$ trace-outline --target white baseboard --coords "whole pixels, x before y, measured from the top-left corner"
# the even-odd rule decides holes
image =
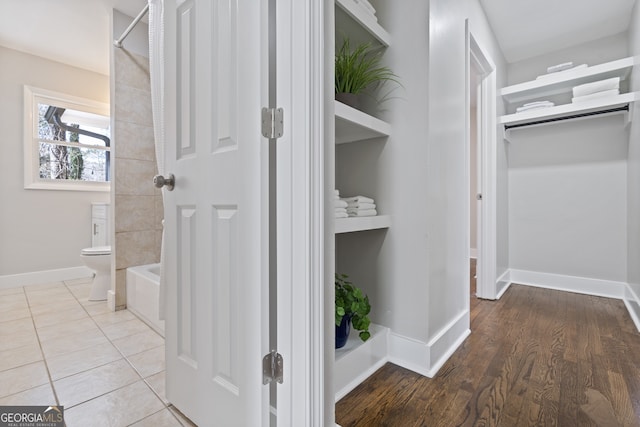
[[[510,270],[508,268],[496,281],[496,300],[500,299],[508,289],[512,283],[511,278]]]
[[[633,290],[630,285],[627,284],[625,288],[625,295],[623,299],[625,305],[629,313],[631,318],[640,333],[640,300],[637,295]]]
[[[538,287],[571,292],[618,299],[623,299],[625,295],[626,283],[614,281],[554,274],[512,269],[510,271],[510,281],[515,284],[521,284]]]
[[[90,269],[84,266],[59,269],[39,271],[19,274],[0,276],[0,289],[12,288],[17,287],[63,281],[89,277],[94,273]]]
[[[477,259],[477,249],[475,248],[470,248],[469,256],[473,259]]]
[[[431,362],[429,370],[426,376],[430,378],[434,377],[442,366],[470,334],[470,313],[468,309],[461,313],[447,325],[427,344],[430,351],[430,360]]]
[[[446,326],[428,343],[419,341],[390,332],[389,337],[389,361],[397,365],[432,379],[442,366],[470,334],[470,323],[469,310],[460,314]]]
[[[426,343],[390,332],[388,345],[389,357],[390,362],[424,376],[428,375],[430,363],[430,356],[429,349]]]

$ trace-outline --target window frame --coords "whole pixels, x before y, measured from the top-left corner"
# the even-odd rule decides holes
[[[38,135],[38,107],[39,103],[110,117],[110,109],[109,104],[48,90],[25,85],[24,90],[24,185],[25,189],[106,192],[111,190],[111,181],[101,182],[74,180],[61,180],[40,178],[39,173],[40,167],[39,160],[39,147],[40,139]],[[110,166],[109,176],[113,179],[113,160]],[[105,151],[113,153],[111,145]]]

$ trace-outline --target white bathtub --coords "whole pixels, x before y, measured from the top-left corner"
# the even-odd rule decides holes
[[[159,292],[160,270],[160,264],[145,265],[127,268],[126,277],[126,288],[127,308],[157,332],[164,337],[164,320],[159,320]]]

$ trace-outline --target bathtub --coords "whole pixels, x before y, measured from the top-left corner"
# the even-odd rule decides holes
[[[159,320],[159,292],[160,264],[151,264],[126,268],[126,293],[127,309],[137,316],[153,329],[164,337],[164,320]]]

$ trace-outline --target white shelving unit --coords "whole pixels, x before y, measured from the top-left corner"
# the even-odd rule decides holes
[[[383,27],[379,25],[375,18],[364,12],[359,5],[352,0],[335,0],[335,26],[337,30],[337,36],[348,35],[353,45],[366,42],[376,43],[384,47],[390,46],[391,42],[391,38],[389,34]],[[336,37],[337,40],[342,37]]]
[[[350,334],[347,344],[342,348],[336,350],[335,358],[336,362],[334,371],[336,395],[335,396],[336,401],[342,398],[388,361],[387,350],[387,342],[389,329],[379,325],[371,324],[369,328],[371,336],[365,343],[360,339],[357,333]]]
[[[506,87],[501,90],[500,95],[510,105],[552,96],[563,95],[570,97],[573,87],[587,83],[598,81],[614,77],[618,77],[623,81],[627,79],[634,65],[634,58],[630,57],[573,71],[567,71],[532,81]],[[511,125],[536,124],[540,122],[551,122],[567,118],[589,117],[601,113],[623,113],[627,112],[619,107],[632,106],[639,98],[637,93],[623,93],[616,96],[605,97],[585,102],[561,104],[551,107],[504,115],[499,118],[499,123],[504,125],[507,130]]]
[[[335,221],[335,233],[337,234],[371,230],[389,228],[391,224],[391,217],[387,215],[377,215],[379,216],[363,217],[338,218]]]
[[[382,326],[371,324],[369,330],[372,336],[365,342],[361,341],[356,331],[352,331],[345,347],[336,350],[334,370],[336,401],[341,398],[387,362],[387,340],[389,329]],[[335,0],[335,14],[336,40],[339,44],[344,36],[348,37],[352,46],[367,42],[384,49],[390,45],[390,36],[378,23],[375,17],[364,10],[362,5],[358,4],[353,0]],[[391,125],[366,113],[336,101],[335,102],[335,145],[389,136],[391,132]],[[389,228],[391,224],[391,217],[385,214],[371,217],[354,217],[335,219],[335,233],[339,234]]]
[[[627,105],[636,101],[638,97],[636,93],[626,93],[616,96],[603,98],[585,102],[564,104],[548,108],[537,109],[519,113],[504,115],[499,118],[499,123],[502,124],[512,125],[526,123],[539,120],[546,120],[560,118],[580,114],[584,114],[613,109]]]
[[[380,137],[389,136],[391,132],[391,126],[385,122],[356,109],[346,105],[338,101],[335,101],[335,114],[336,144],[346,143],[370,139]]]
[[[510,86],[504,88],[499,92],[503,99],[509,103],[513,104],[548,96],[571,92],[573,87],[587,83],[619,76],[622,82],[628,77],[634,64],[634,58],[630,57],[573,71],[571,70],[558,73],[539,79]]]

